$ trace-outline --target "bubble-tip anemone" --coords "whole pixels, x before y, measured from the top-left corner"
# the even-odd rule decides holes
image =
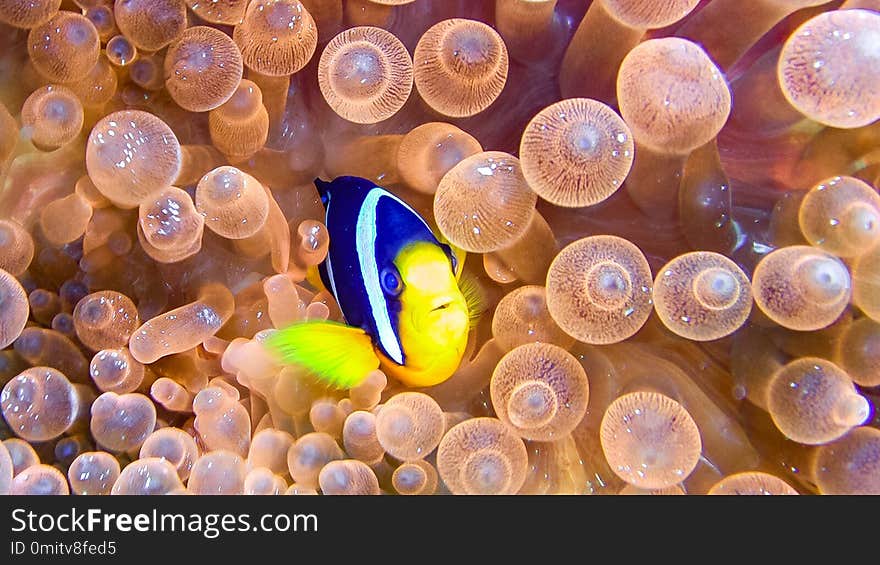
[[[605,235],[588,237],[576,241],[563,248],[551,263],[547,276],[546,292],[548,310],[560,328],[573,337],[586,343],[605,344],[621,341],[633,335],[644,325],[652,311],[652,278],[650,268],[642,251],[629,241],[616,236]]]
[[[246,67],[264,75],[275,76],[286,76],[295,73],[304,67],[312,57],[317,45],[318,31],[312,16],[302,3],[296,0],[254,0],[248,4],[242,22],[234,28],[233,39],[240,49]]]
[[[583,367],[575,357],[557,346],[544,343],[533,343],[518,346],[503,357],[495,368],[490,383],[490,396],[498,418],[523,438],[536,441],[552,441],[562,438],[571,433],[580,422],[586,412],[589,398],[589,383]]]
[[[233,94],[241,81],[243,69],[242,57],[238,47],[227,35],[216,29],[205,26],[196,26],[186,29],[179,39],[170,45],[166,52],[164,62],[165,84],[167,91],[179,106],[192,112],[204,112],[216,108],[228,100]]]
[[[710,252],[691,252],[675,258],[660,269],[654,282],[653,295],[655,310],[665,326],[678,335],[697,341],[708,341],[718,339],[733,333],[743,325],[751,312],[752,304],[751,286],[747,276],[734,262],[722,255]]]
[[[367,124],[379,122],[391,117],[403,107],[411,92],[413,80],[413,62],[403,43],[391,33],[378,27],[362,26],[348,29],[332,39],[322,52],[318,68],[318,79],[320,90],[330,107],[342,118],[356,123]]]
[[[468,419],[452,427],[443,438],[438,448],[437,463],[440,477],[453,494],[515,494],[525,481],[528,462],[527,452],[524,443],[497,419],[484,417]]]
[[[511,245],[525,233],[534,212],[537,197],[525,181],[518,159],[504,152],[488,151],[475,154],[462,160],[442,177],[434,198],[434,217],[442,234],[452,243],[468,252],[483,253],[495,251]]]
[[[96,123],[89,136],[86,151],[86,168],[92,181],[102,194],[120,207],[135,208],[148,196],[172,184],[180,171],[182,157],[179,142],[170,127],[157,116],[140,110],[123,110],[109,114]]]
[[[414,52],[415,69],[414,78],[419,94],[429,106],[440,114],[451,117],[467,117],[480,113],[491,105],[498,97],[506,84],[509,64],[507,49],[501,36],[489,26],[481,22],[465,19],[450,19],[439,22],[427,30],[419,40]]]
[[[790,246],[777,249],[764,256],[755,268],[752,278],[752,288],[756,304],[770,319],[786,328],[802,331],[815,330],[829,326],[837,319],[849,303],[852,292],[852,284],[849,271],[844,263],[834,256],[816,248],[805,246]]]
[[[668,487],[681,482],[693,471],[699,459],[702,447],[700,433],[690,414],[676,401],[664,395],[653,392],[633,392],[621,396],[609,405],[602,419],[600,430],[600,438],[603,451],[612,470],[625,481],[642,489],[655,489]]]
[[[527,125],[520,144],[520,158],[524,175],[530,186],[539,196],[556,205],[568,207],[580,207],[594,205],[608,198],[621,187],[631,168],[634,155],[633,139],[628,126],[610,107],[598,101],[584,98],[573,98],[557,102],[543,109]]]
[[[804,23],[789,36],[780,53],[778,70],[779,82],[786,99],[809,118],[831,127],[850,128],[865,126],[880,118],[880,101],[872,94],[880,90],[880,56],[875,46],[880,39],[880,14],[872,10],[834,10],[821,13]]]

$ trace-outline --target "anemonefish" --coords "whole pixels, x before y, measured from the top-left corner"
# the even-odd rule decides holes
[[[431,386],[448,379],[460,364],[473,320],[479,313],[478,295],[473,285],[460,277],[464,253],[439,240],[422,217],[401,199],[366,179],[346,175],[329,182],[314,180],[325,208],[325,222],[330,240],[327,258],[319,267],[320,282],[334,295],[346,323],[327,321],[305,321],[276,331],[264,343],[286,363],[304,366],[321,380],[341,388],[356,386],[370,371],[380,368],[388,375],[410,386]]]

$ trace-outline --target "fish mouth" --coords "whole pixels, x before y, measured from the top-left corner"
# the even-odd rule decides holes
[[[461,309],[461,303],[451,296],[444,296],[442,297],[437,297],[426,304],[423,310],[413,312],[413,327],[419,331],[427,331],[432,334],[446,327],[455,320],[457,320],[460,312],[462,317],[466,318],[466,312]]]

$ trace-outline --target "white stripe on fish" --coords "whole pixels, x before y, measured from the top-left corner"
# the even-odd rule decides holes
[[[371,314],[379,333],[379,340],[383,348],[392,360],[399,364],[403,365],[403,355],[400,342],[392,326],[384,295],[379,279],[379,271],[376,259],[375,246],[377,234],[377,227],[376,220],[378,203],[383,196],[388,196],[406,206],[405,204],[385,190],[375,187],[368,192],[363,201],[356,225],[356,242],[358,258],[361,274],[367,294],[370,306]]]

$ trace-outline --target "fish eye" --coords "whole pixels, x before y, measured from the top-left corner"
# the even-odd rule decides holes
[[[384,268],[380,276],[380,281],[383,291],[387,294],[394,296],[399,295],[403,289],[403,284],[398,274],[392,268]]]

